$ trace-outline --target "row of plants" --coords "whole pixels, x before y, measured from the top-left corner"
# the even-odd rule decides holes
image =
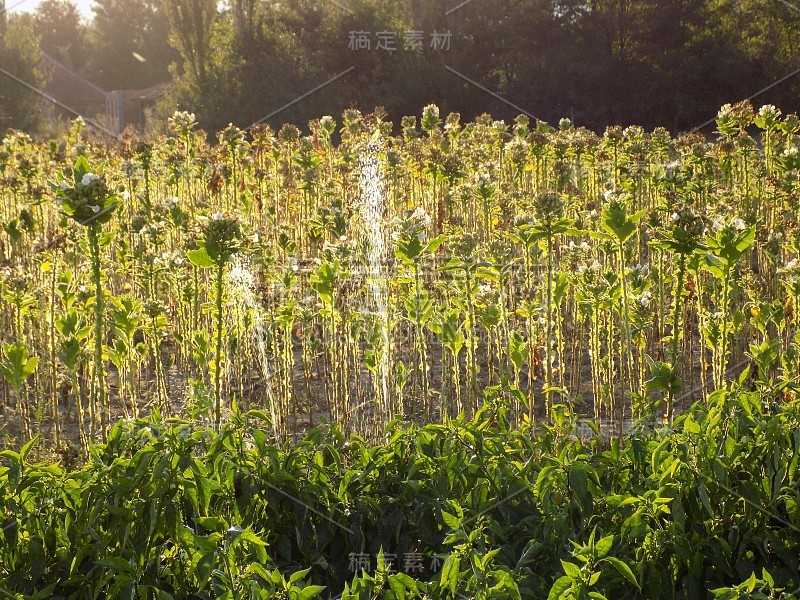
[[[0,451],[0,593],[3,597],[83,599],[112,598],[194,599],[295,598],[546,598],[550,599],[625,598],[796,598],[800,596],[800,412],[795,385],[785,382],[761,391],[751,391],[737,383],[713,393],[661,430],[606,442],[582,434],[584,424],[564,405],[553,405],[553,421],[534,434],[509,425],[513,394],[508,385],[486,389],[484,405],[473,418],[421,426],[390,423],[384,444],[374,445],[333,425],[312,429],[297,445],[280,448],[270,444],[269,416],[260,411],[234,412],[219,430],[190,422],[153,417],[116,422],[105,444],[92,445],[88,463],[76,470],[30,460],[41,441],[34,439],[19,451]]]
[[[553,421],[553,405],[568,404],[618,435],[631,420],[672,421],[677,408],[722,387],[750,361],[755,382],[796,381],[799,370],[797,307],[800,296],[800,236],[797,229],[800,122],[769,105],[757,111],[747,103],[722,108],[717,119],[718,139],[609,127],[602,136],[562,121],[557,128],[520,117],[511,125],[485,116],[463,125],[456,113],[442,119],[435,105],[393,127],[380,113],[345,112],[339,125],[329,116],[309,123],[309,136],[290,124],[276,132],[263,125],[244,132],[231,125],[210,145],[190,114],[175,113],[167,137],[104,144],[87,136],[79,120],[61,140],[37,141],[12,131],[0,149],[0,306],[2,435],[20,444],[38,434],[54,448],[103,440],[115,418],[149,413],[200,419],[219,428],[232,403],[268,412],[274,441],[297,439],[310,427],[330,419],[349,432],[377,439],[394,418],[442,424],[463,412],[469,419],[483,405],[482,388],[510,378],[514,398],[510,418],[516,425]],[[380,226],[364,221],[364,155],[380,163],[373,176]],[[384,288],[386,310],[376,315],[374,285]],[[385,234],[378,262],[369,231]]]

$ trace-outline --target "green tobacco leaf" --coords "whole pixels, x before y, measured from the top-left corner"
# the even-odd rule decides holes
[[[0,458],[5,458],[11,461],[15,465],[21,464],[20,456],[18,453],[11,450],[4,450],[0,452]]]
[[[208,269],[213,268],[215,264],[204,247],[199,249],[193,250],[187,252],[187,257],[190,262],[198,267]]]
[[[464,268],[464,262],[456,258],[451,258],[448,263],[438,269],[440,271],[447,271],[460,269]]]
[[[312,585],[304,588],[298,592],[297,592],[299,600],[309,600],[318,596],[326,589],[325,586],[316,585]]]
[[[646,210],[639,211],[628,217],[624,204],[613,202],[602,210],[602,226],[608,233],[613,235],[620,244],[624,244],[636,231],[637,225],[646,212]]]
[[[605,558],[624,578],[638,589],[642,589],[641,588],[634,574],[628,565],[624,562],[614,557]]]
[[[444,243],[446,239],[446,235],[441,235],[429,241],[425,247],[425,252],[434,252],[440,247],[442,243]]]
[[[736,244],[736,249],[739,253],[743,253],[752,246],[755,241],[756,237],[756,226],[748,227],[737,239]]]
[[[91,167],[88,161],[82,154],[77,160],[73,168],[74,183],[77,184],[81,181],[84,175],[88,173],[93,172]]]
[[[582,511],[587,512],[591,510],[592,502],[592,497],[588,489],[588,478],[589,480],[588,466],[580,463],[576,463],[571,468],[569,474],[570,483],[574,492],[576,499],[580,505]]]
[[[651,377],[646,382],[646,389],[649,391],[658,391],[667,392],[675,395],[681,392],[682,388],[682,382],[674,371],[669,363],[653,360],[649,355],[645,355],[645,359],[649,367]]]
[[[444,521],[447,526],[454,530],[458,529],[461,525],[461,520],[457,516],[442,510],[442,516]]]
[[[38,433],[22,447],[19,454],[19,463],[21,464],[25,462],[29,453],[39,437]]]
[[[416,235],[399,240],[395,250],[395,255],[397,259],[409,264],[413,264],[420,257],[423,252],[423,246],[421,241]]]
[[[493,576],[498,582],[488,590],[489,593],[488,598],[497,597],[507,597],[516,600],[521,600],[521,596],[516,582],[511,574],[503,570],[497,570],[492,571]]]
[[[224,519],[216,517],[195,517],[194,520],[196,524],[210,531],[223,532],[227,530],[228,528],[227,524]]]
[[[698,485],[698,493],[702,503],[709,515],[713,518],[714,516],[714,511],[712,507],[706,486],[702,483]]]
[[[418,592],[419,590],[417,583],[412,577],[403,573],[398,573],[390,577],[389,582],[390,589],[401,598],[407,597],[407,592]]]
[[[267,547],[268,543],[258,536],[253,532],[248,529],[241,532],[241,539],[255,545],[263,547]],[[297,573],[294,574],[297,575]]]
[[[567,561],[561,560],[561,564],[567,576],[571,579],[578,582],[581,578],[581,568],[577,565],[573,563]]]
[[[455,595],[458,585],[458,580],[460,569],[460,562],[458,558],[455,554],[450,554],[444,563],[440,578],[440,581],[448,587],[451,593]]]
[[[565,597],[566,593],[572,588],[572,580],[567,576],[563,576],[555,581],[548,595],[548,600],[559,600]]]
[[[516,370],[519,371],[523,368],[528,359],[530,352],[530,346],[520,333],[516,331],[513,331],[509,339],[509,349],[508,353]]]
[[[208,585],[214,565],[216,555],[216,551],[210,551],[200,557],[194,565],[194,576],[199,590],[203,590]]]
[[[605,241],[609,241],[615,238],[610,234],[605,232],[595,231],[589,231],[588,233],[591,238]]]
[[[117,573],[129,573],[133,572],[133,565],[128,561],[120,557],[109,557],[98,561],[97,565],[104,568],[109,569]]]
[[[301,580],[305,578],[311,569],[310,567],[303,570],[298,571],[292,574],[289,579],[289,583],[294,583]]]
[[[598,558],[602,558],[607,556],[613,546],[615,536],[613,534],[600,539],[595,546],[595,551]]]
[[[3,346],[2,359],[0,362],[0,372],[6,380],[15,390],[19,390],[26,379],[34,373],[38,364],[38,358],[35,357],[29,358],[28,348],[23,344],[18,342],[14,344],[6,344]]]

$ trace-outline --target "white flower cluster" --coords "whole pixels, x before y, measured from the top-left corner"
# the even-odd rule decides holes
[[[519,161],[525,158],[528,153],[530,145],[526,139],[520,137],[516,137],[508,142],[505,147],[506,152],[515,160]]]
[[[149,224],[145,225],[140,229],[139,234],[144,235],[158,236],[165,228],[164,224],[159,221],[154,221]]]
[[[584,241],[577,245],[574,241],[570,240],[568,244],[568,250],[571,252],[576,252],[589,253],[591,250],[591,246],[588,242]]]
[[[779,270],[782,274],[786,275],[787,279],[795,286],[800,282],[800,261],[798,258],[794,258],[787,263],[781,268]]]
[[[737,231],[744,231],[747,227],[745,222],[740,218],[736,217],[732,221],[720,215],[716,215],[712,220],[711,229],[716,232],[720,232],[727,227],[730,227]]]
[[[91,221],[93,216],[101,212],[105,204],[108,190],[100,175],[92,172],[85,172],[73,186],[68,179],[62,179],[58,184],[57,204],[61,207],[69,207],[72,216],[79,222],[85,224]]]
[[[179,251],[175,251],[171,252],[164,252],[153,259],[154,266],[165,266],[169,268],[179,267],[183,264],[185,259]]]
[[[3,145],[8,148],[17,145],[23,146],[28,144],[32,142],[32,138],[26,133],[19,131],[13,131],[3,139]]]
[[[424,107],[423,112],[423,120],[434,120],[438,121],[440,117],[440,113],[438,105],[431,104]]]
[[[446,132],[451,133],[459,131],[460,127],[458,123],[450,122],[446,122],[444,128]]]
[[[645,309],[649,307],[652,299],[652,294],[649,290],[644,290],[640,296],[636,300],[641,308]]]
[[[469,191],[482,197],[490,197],[494,194],[495,188],[493,181],[493,170],[490,165],[484,164],[476,169],[471,178],[471,182],[469,184]]]
[[[196,118],[195,114],[185,111],[175,111],[172,117],[173,123],[177,126],[184,129],[191,127],[196,124]]]
[[[602,265],[599,261],[595,259],[588,267],[585,265],[580,265],[576,268],[578,273],[583,274],[587,272],[587,271],[591,271],[595,273],[600,273],[602,270]]]
[[[781,116],[781,111],[773,105],[768,104],[762,106],[758,112],[758,116],[763,119],[770,118],[777,118]]]
[[[422,207],[417,207],[414,211],[411,216],[412,219],[419,222],[425,227],[430,227],[432,223],[431,218]]]

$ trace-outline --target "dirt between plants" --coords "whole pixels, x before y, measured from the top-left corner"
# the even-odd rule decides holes
[[[313,427],[331,419],[326,399],[326,378],[330,379],[322,354],[314,357],[310,377],[306,377],[300,343],[295,341],[292,395],[297,410],[286,416],[286,424],[294,440],[299,440]],[[194,409],[200,408],[196,399],[190,399],[191,379],[202,379],[201,374],[182,371],[174,364],[175,346],[166,341],[163,348],[165,359],[165,384],[168,402],[158,405],[157,385],[151,368],[145,370],[139,379],[140,387],[138,405],[139,415],[146,415],[157,406],[163,417],[186,417]],[[354,416],[350,429],[370,428],[375,419],[373,374],[363,364],[351,375],[348,385],[352,406],[363,407]],[[268,393],[261,369],[251,366],[244,381],[226,382],[226,398],[236,397],[240,410],[261,409],[269,414]],[[70,407],[70,414],[67,420],[69,388],[62,384],[59,406],[63,447],[56,452],[65,463],[75,461],[80,454],[81,438],[75,407]],[[438,415],[442,394],[455,395],[451,365],[442,363],[441,347],[438,342],[430,345],[428,355],[431,398],[434,415]],[[683,356],[683,364],[693,366],[684,372],[685,389],[675,400],[675,410],[677,415],[702,397],[700,349],[696,343],[691,356]],[[586,351],[580,362],[577,380],[580,384],[570,403],[576,415],[587,422],[594,421],[590,359]],[[0,438],[7,447],[15,447],[22,438],[22,427],[15,413],[13,396],[8,392],[6,405],[0,402]],[[120,396],[119,377],[114,366],[109,364],[107,374],[110,406],[109,423],[132,416],[132,411]],[[411,380],[404,389],[404,419],[422,424],[426,421],[417,385]],[[488,350],[486,339],[482,339],[476,349],[476,356],[479,367],[477,378],[479,394],[489,385]],[[400,361],[411,368],[414,358],[413,343],[406,339],[395,340],[393,363]],[[53,452],[51,441],[54,437],[53,419],[38,406],[41,416],[33,432],[45,439]],[[541,366],[534,374],[533,390],[537,420],[545,420]],[[602,436],[610,436],[620,431],[619,424],[604,418],[597,424]],[[461,352],[460,397],[467,398],[466,352]],[[627,406],[622,422],[622,431],[629,431],[634,423],[631,412]],[[209,397],[205,413],[200,409],[201,420],[207,425],[212,425],[211,402]],[[736,377],[748,365],[746,360],[729,367],[729,377]],[[520,373],[521,388],[527,395],[529,370],[527,365]],[[585,423],[580,426],[581,435],[593,435],[590,427]],[[267,380],[275,395],[275,372]],[[492,384],[497,384],[499,373],[495,365]],[[707,383],[711,383],[711,372],[707,370]],[[656,420],[663,420],[663,412]],[[255,359],[255,352],[248,358]]]

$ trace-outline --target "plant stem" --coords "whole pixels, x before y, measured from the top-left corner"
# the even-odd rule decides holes
[[[423,401],[424,411],[429,422],[432,420],[432,412],[430,403],[429,390],[428,371],[426,349],[426,344],[423,333],[421,310],[421,287],[419,269],[419,265],[415,263],[414,266],[415,288],[415,315],[416,337],[420,361],[419,365],[422,371]]]
[[[622,347],[622,353],[624,353],[624,361],[621,356],[621,371],[627,369],[627,376],[630,381],[631,391],[633,388],[633,359],[632,344],[630,330],[630,314],[628,298],[628,286],[625,274],[625,256],[624,245],[620,243],[618,248],[619,260],[619,274],[621,282],[622,292],[622,330],[623,334]],[[619,434],[622,435],[625,406],[625,374],[623,373],[621,380],[621,387],[620,391],[622,398],[619,422]]]
[[[90,405],[90,437],[93,438],[95,434],[95,402],[100,412],[102,441],[105,442],[108,423],[104,378],[103,349],[104,315],[104,291],[102,285],[100,248],[98,234],[99,226],[95,223],[91,223],[87,229],[87,234],[91,253],[92,271],[92,280],[95,288],[94,309],[95,316],[94,331],[94,376],[92,380],[92,391]]]
[[[50,372],[50,383],[52,399],[52,407],[54,423],[54,442],[56,448],[60,448],[61,444],[60,435],[60,426],[59,403],[57,377],[55,338],[56,334],[55,317],[57,270],[55,261],[54,259],[51,269],[50,309],[49,320],[49,330]]]
[[[679,260],[678,273],[675,290],[674,301],[674,308],[672,328],[671,351],[671,366],[673,373],[677,373],[677,358],[679,342],[679,331],[678,327],[681,307],[681,299],[683,290],[687,258],[685,254],[681,254]],[[667,400],[667,418],[670,425],[673,421],[673,407],[674,395],[671,388]]]
[[[545,358],[545,366],[546,408],[548,422],[551,422],[552,396],[552,324],[553,263],[553,243],[552,234],[548,234],[547,239],[547,280],[546,303],[546,335]]]
[[[470,269],[468,267],[465,271],[466,290],[468,313],[468,325],[467,330],[468,336],[468,349],[469,371],[470,379],[469,384],[467,402],[468,400],[467,418],[471,418],[477,408],[476,391],[477,393],[477,374],[476,359],[475,336],[475,314],[472,291],[472,281]]]
[[[222,336],[223,314],[223,294],[224,262],[221,261],[217,266],[216,281],[216,299],[215,332],[216,337],[215,344],[215,363],[214,374],[215,428],[218,433],[220,428],[221,414],[221,387],[222,355]]]
[[[730,275],[729,268],[725,268],[723,285],[722,328],[721,353],[719,361],[719,375],[717,379],[717,385],[719,389],[725,386],[725,375],[727,360],[728,336],[728,306],[730,291]]]

